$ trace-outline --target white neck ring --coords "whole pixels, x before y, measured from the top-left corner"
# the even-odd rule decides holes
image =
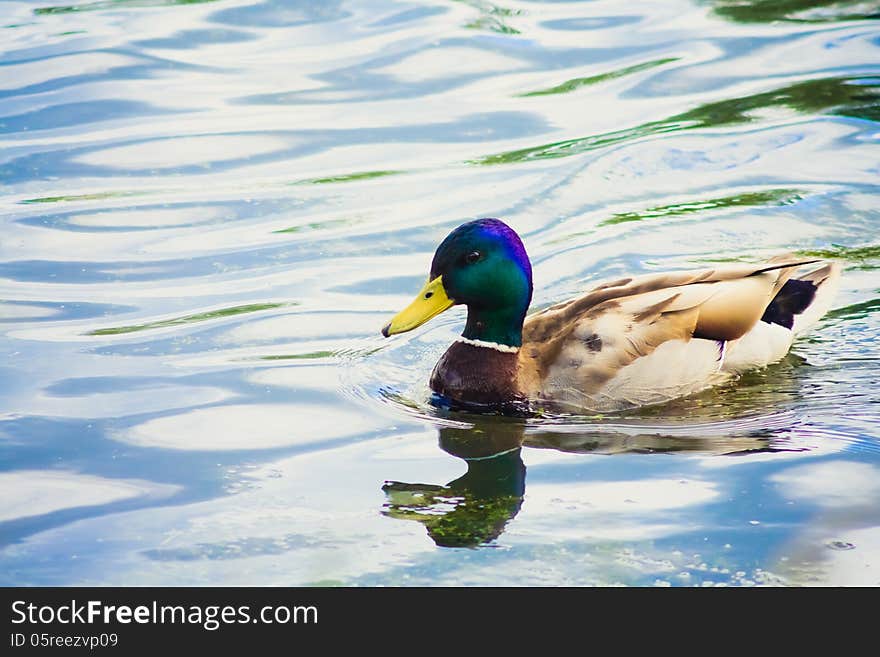
[[[456,341],[462,343],[478,347],[494,349],[494,350],[505,353],[518,353],[519,347],[501,344],[496,342],[474,339],[470,339],[463,336],[459,336]]]

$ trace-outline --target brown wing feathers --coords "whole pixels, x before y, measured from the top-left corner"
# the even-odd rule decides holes
[[[628,361],[650,352],[667,340],[695,337],[722,341],[735,340],[750,330],[761,318],[767,307],[797,267],[817,260],[798,260],[788,254],[764,263],[695,271],[674,272],[620,280],[600,285],[582,297],[549,308],[527,318],[523,332],[523,364],[532,372],[522,372],[529,378],[543,378],[558,359],[576,329],[581,334],[601,317],[620,316],[620,321],[615,330],[630,345]]]

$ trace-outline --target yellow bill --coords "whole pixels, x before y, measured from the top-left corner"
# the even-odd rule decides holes
[[[442,282],[442,275],[428,282],[409,306],[395,316],[382,330],[382,334],[386,337],[411,330],[423,324],[432,318],[454,305],[454,301],[448,298]]]

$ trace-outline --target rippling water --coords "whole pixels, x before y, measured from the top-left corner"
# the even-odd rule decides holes
[[[0,3],[0,548],[0,584],[503,584],[880,584],[880,146],[880,11],[874,2],[805,0],[509,1],[88,0],[53,6],[51,0]],[[427,405],[427,379],[434,362],[462,325],[463,313],[451,311],[420,331],[383,342],[377,330],[422,284],[436,243],[457,223],[479,216],[501,216],[521,233],[534,262],[536,307],[566,299],[600,278],[769,256],[787,250],[842,260],[846,271],[834,311],[783,362],[697,397],[623,416],[510,419],[444,414]]]

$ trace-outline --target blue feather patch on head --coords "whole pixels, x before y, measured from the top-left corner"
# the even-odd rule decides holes
[[[494,244],[498,244],[504,247],[507,253],[519,266],[527,276],[528,280],[532,281],[532,271],[530,262],[524,246],[518,234],[509,226],[501,220],[493,218],[481,218],[461,225],[449,234],[443,241],[437,249],[431,267],[431,279],[441,274],[446,268],[452,264],[451,260],[459,247],[464,244],[478,244],[488,239]]]
[[[532,273],[531,264],[523,244],[518,234],[504,222],[500,220],[492,218],[485,218],[476,221],[482,231],[503,241],[511,258],[517,262],[530,279]]]

